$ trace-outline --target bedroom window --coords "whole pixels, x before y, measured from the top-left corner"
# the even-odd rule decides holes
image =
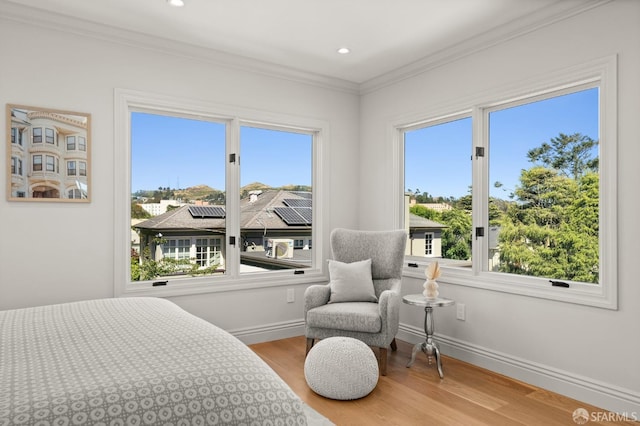
[[[117,130],[119,137],[118,160],[131,165],[117,185],[123,193],[120,203],[116,238],[119,280],[116,284],[118,294],[143,291],[158,294],[190,292],[226,291],[234,288],[259,287],[314,280],[322,276],[320,253],[311,249],[311,239],[322,227],[315,219],[318,205],[321,138],[327,124],[319,121],[229,107],[230,114],[223,107],[117,89],[116,100],[118,115]],[[294,244],[294,240],[309,241],[302,245]]]
[[[532,296],[615,309],[617,305],[616,288],[616,190],[615,79],[615,64],[604,61],[593,69],[590,76],[575,80],[550,82],[545,89],[506,93],[502,100],[466,105],[465,111],[442,118],[397,127],[398,144],[403,151],[404,193],[400,215],[411,233],[418,235],[417,225],[443,226],[430,241],[425,240],[425,258],[432,252],[430,260],[410,255],[411,262],[427,264],[437,259],[444,270],[442,281]],[[458,131],[463,122],[469,124],[462,139]],[[446,164],[442,171],[438,169],[438,162]],[[449,189],[457,181],[457,192]]]

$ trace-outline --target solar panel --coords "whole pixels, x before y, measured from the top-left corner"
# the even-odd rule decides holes
[[[213,206],[189,206],[188,209],[193,218],[225,218],[225,210],[223,207]]]
[[[284,222],[288,225],[310,225],[311,223],[310,214],[308,215],[299,211],[303,210],[307,210],[311,211],[310,207],[306,209],[299,208],[295,209],[290,207],[275,207],[274,210],[277,215],[281,217]]]
[[[298,199],[284,199],[283,202],[286,205],[293,208],[300,207],[312,208],[312,200],[310,199],[305,198],[302,198]]]
[[[304,207],[300,208],[294,208],[294,209],[298,214],[302,216],[307,223],[310,224],[312,223],[312,211],[311,207]]]

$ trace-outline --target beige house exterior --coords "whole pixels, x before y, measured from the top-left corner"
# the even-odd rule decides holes
[[[10,198],[45,198],[76,199],[87,198],[89,169],[87,123],[86,118],[44,111],[31,111],[15,108],[11,110],[11,152],[10,165],[11,169]]]

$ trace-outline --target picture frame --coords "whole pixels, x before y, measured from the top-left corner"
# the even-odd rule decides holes
[[[7,200],[12,201],[90,203],[91,197],[91,115],[87,113],[69,111],[13,104],[6,104],[7,185]]]

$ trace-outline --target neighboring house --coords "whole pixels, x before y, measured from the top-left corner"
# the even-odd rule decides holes
[[[251,191],[248,197],[241,200],[240,235],[239,242],[242,246],[241,264],[267,269],[301,268],[310,266],[311,259],[310,252],[312,246],[311,193],[279,190]],[[191,259],[204,268],[216,264],[222,270],[225,266],[226,211],[224,206],[199,206],[192,204],[187,204],[134,225],[140,236],[140,252],[148,248],[152,259],[157,260],[166,257],[177,259]]]
[[[412,256],[437,257],[442,257],[442,230],[448,226],[410,213],[409,214],[409,234],[407,242],[407,249],[406,254]]]
[[[18,198],[49,198],[78,199],[87,197],[88,160],[87,155],[87,122],[80,117],[75,120],[72,116],[43,111],[29,111],[11,108],[11,169],[10,196]]]
[[[160,203],[147,203],[139,204],[141,208],[148,212],[150,215],[155,216],[162,214],[166,212],[169,206],[174,206],[178,207],[187,204],[177,200],[160,200]]]

